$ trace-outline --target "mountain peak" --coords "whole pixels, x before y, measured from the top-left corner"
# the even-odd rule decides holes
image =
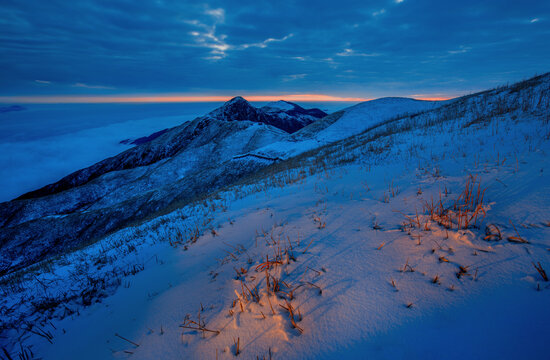
[[[243,120],[249,120],[253,119],[258,118],[257,109],[250,104],[247,100],[240,96],[236,96],[223,104],[221,107],[211,112],[209,115],[220,120],[228,121]]]
[[[236,96],[217,109],[207,115],[218,120],[229,121],[248,121],[270,125],[290,133],[294,132],[322,117],[327,115],[319,109],[310,109],[306,110],[299,106],[290,102],[282,100],[272,102],[261,108],[257,108],[250,104],[247,100],[240,96]]]
[[[225,103],[224,106],[228,105],[241,104],[249,104],[247,100],[240,96],[235,96],[237,97],[234,97]]]
[[[229,100],[230,101],[225,102],[222,108],[225,109],[224,112],[228,112],[226,111],[233,112],[239,112],[243,110],[247,112],[249,112],[256,109],[256,108],[251,105],[247,100],[240,96],[236,96]]]

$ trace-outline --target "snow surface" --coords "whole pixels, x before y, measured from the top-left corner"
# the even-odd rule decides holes
[[[331,142],[343,139],[355,134],[360,133],[377,124],[397,116],[401,116],[407,114],[413,114],[438,107],[446,103],[441,101],[425,101],[406,98],[398,98],[390,97],[364,102],[347,109],[342,117],[336,122],[320,132],[316,137],[320,142]]]
[[[219,358],[232,358],[233,337],[240,339],[243,359],[267,356],[270,348],[275,358],[360,358],[364,357],[425,359],[430,358],[502,358],[533,357],[546,351],[547,322],[550,318],[550,291],[539,278],[530,261],[540,261],[548,267],[550,257],[547,252],[549,229],[540,223],[548,213],[550,188],[548,176],[540,176],[515,203],[520,209],[528,205],[531,213],[507,214],[507,203],[501,201],[502,181],[513,193],[522,185],[516,180],[539,169],[541,158],[534,155],[518,175],[511,169],[492,169],[484,176],[484,185],[490,188],[490,220],[503,225],[511,214],[515,223],[534,224],[520,230],[534,245],[483,242],[476,231],[450,231],[449,239],[444,240],[444,230],[435,228],[422,239],[422,246],[398,228],[404,216],[394,211],[401,211],[412,216],[423,200],[435,195],[443,185],[458,192],[463,183],[463,170],[439,180],[399,164],[370,170],[356,166],[342,168],[324,175],[311,177],[298,184],[233,201],[230,211],[214,214],[213,226],[218,235],[205,234],[187,252],[161,244],[142,250],[140,257],[146,265],[145,271],[125,281],[129,284],[101,303],[80,311],[80,315],[53,322],[57,329],[47,326],[54,336],[53,345],[37,337],[33,350],[47,359],[93,359],[115,357],[138,359],[164,358],[215,358],[216,348]],[[322,288],[322,295],[313,287],[304,287],[296,293],[295,307],[299,308],[303,317],[299,324],[305,331],[301,334],[291,327],[286,313],[277,306],[282,300],[272,295],[271,302],[277,307],[276,315],[272,315],[264,293],[262,307],[250,302],[241,313],[236,307],[232,316],[228,313],[240,287],[233,268],[245,267],[251,277],[262,278],[254,269],[265,255],[274,253],[274,247],[264,245],[271,235],[276,239],[289,237],[294,244],[296,260],[275,273],[295,286],[307,280]],[[205,309],[202,314],[208,328],[222,330],[219,335],[205,335],[180,328],[187,313],[195,320],[201,304]],[[387,185],[384,179],[393,179],[403,190],[386,205],[379,198]],[[471,267],[472,275],[459,279],[455,276],[458,264]],[[408,261],[417,270],[413,273],[403,273],[398,270]],[[542,196],[537,209],[529,201],[535,196]],[[116,333],[138,343],[139,348],[117,337]],[[318,229],[317,215],[326,223],[325,229]],[[432,284],[431,280],[436,274],[441,277],[441,285]],[[445,256],[451,263],[439,263],[438,256]],[[416,186],[422,186],[423,194],[418,197]],[[536,291],[537,282],[543,286],[543,291]],[[455,161],[449,159],[442,167],[449,166]],[[375,223],[382,227],[379,231],[372,228]],[[396,282],[398,291],[391,286],[392,279]]]
[[[226,189],[209,199],[188,206],[135,227],[122,230],[83,250],[63,257],[43,271],[24,275],[19,290],[4,288],[0,308],[12,308],[11,317],[32,310],[37,301],[76,291],[83,284],[108,283],[102,288],[108,296],[90,306],[81,307],[78,297],[53,313],[50,320],[42,321],[36,312],[36,334],[10,329],[7,340],[22,337],[22,343],[44,359],[173,359],[234,359],[238,340],[241,358],[306,359],[353,358],[400,359],[507,359],[547,357],[550,314],[550,286],[535,269],[534,262],[550,272],[550,125],[548,114],[548,85],[544,97],[520,93],[522,103],[542,104],[543,111],[522,112],[521,108],[487,118],[482,113],[502,105],[496,93],[463,100],[465,113],[447,107],[413,118],[417,127],[406,128],[407,120],[379,129],[381,136],[368,132],[327,147],[309,163]],[[429,215],[426,205],[440,202],[450,210],[474,176],[485,196],[475,227],[446,229]],[[271,283],[280,280],[277,294],[267,290],[265,260],[281,259],[266,270]],[[496,224],[503,239],[487,239],[486,225]],[[192,320],[217,333],[184,328]],[[296,328],[292,325],[287,304],[294,306]],[[452,111],[457,117],[431,123]],[[12,341],[6,341],[7,351],[19,351]],[[336,126],[332,134],[344,134],[346,127]],[[121,275],[138,265],[134,275]],[[409,130],[389,132],[397,125]],[[528,243],[512,242],[513,238],[525,239]],[[372,122],[365,113],[364,124]],[[410,226],[416,218],[420,226]],[[259,301],[253,299],[256,288]]]
[[[294,105],[285,101],[281,100],[278,101],[272,102],[270,102],[261,108],[263,109],[263,110],[268,112],[273,111],[287,111],[292,110],[294,109]]]
[[[398,116],[408,114],[413,114],[438,107],[443,105],[447,102],[439,101],[424,101],[407,98],[400,98],[390,97],[367,101],[345,109],[343,114],[337,121],[315,133],[300,137],[298,141],[291,137],[285,140],[270,144],[263,148],[257,150],[256,153],[266,156],[284,158],[288,158],[318,147],[341,140],[362,132],[375,125]],[[297,133],[310,131],[307,127]]]

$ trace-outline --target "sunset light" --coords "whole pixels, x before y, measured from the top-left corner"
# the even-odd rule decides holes
[[[0,360],[22,359],[67,360],[213,360],[494,360],[545,359],[549,358],[550,309],[550,0],[497,1],[493,0],[274,0],[3,0],[0,7]]]
[[[207,102],[225,102],[232,98],[232,96],[200,96],[178,95],[95,95],[86,96],[65,95],[51,96],[0,96],[0,103],[27,103],[31,104],[80,103],[184,103]],[[292,94],[288,95],[254,95],[244,96],[248,101],[257,102],[265,102],[283,100],[301,102],[360,102],[374,100],[370,98],[352,97],[345,97],[317,94]],[[410,96],[413,98],[420,100],[440,101],[450,99],[450,97]]]
[[[232,98],[232,96],[200,96],[178,95],[107,95],[103,96],[99,95],[86,96],[66,95],[58,96],[0,96],[0,103],[34,103],[38,104],[59,103],[184,103],[207,102],[225,102]],[[371,99],[352,97],[344,97],[316,94],[292,94],[288,95],[253,95],[245,96],[246,100],[257,102],[265,102],[281,100],[304,102],[358,102],[371,100]]]

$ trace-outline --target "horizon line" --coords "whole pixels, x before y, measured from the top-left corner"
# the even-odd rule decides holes
[[[0,103],[51,104],[75,104],[98,103],[180,103],[203,102],[226,102],[236,96],[222,96],[166,95],[162,95],[40,95],[18,96],[0,96]],[[350,97],[344,97],[320,94],[292,94],[288,95],[259,95],[241,96],[251,102],[265,102],[283,100],[301,102],[362,102],[374,100],[374,98]],[[410,97],[418,100],[439,101],[451,99],[450,97]]]

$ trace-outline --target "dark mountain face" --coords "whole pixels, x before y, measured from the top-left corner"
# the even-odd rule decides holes
[[[264,114],[256,108],[250,105],[248,101],[243,98],[239,96],[235,97],[227,102],[221,107],[213,111],[207,115],[215,118],[219,120],[230,121],[246,120],[256,122],[263,122],[265,118]]]
[[[276,127],[289,133],[295,132],[328,114],[318,109],[305,109],[295,104],[284,101],[279,101],[285,106],[265,106],[261,108],[255,108],[242,97],[235,97],[229,101],[220,108],[213,111],[209,115],[217,119],[227,121],[232,121],[245,120],[255,122],[262,123]]]

